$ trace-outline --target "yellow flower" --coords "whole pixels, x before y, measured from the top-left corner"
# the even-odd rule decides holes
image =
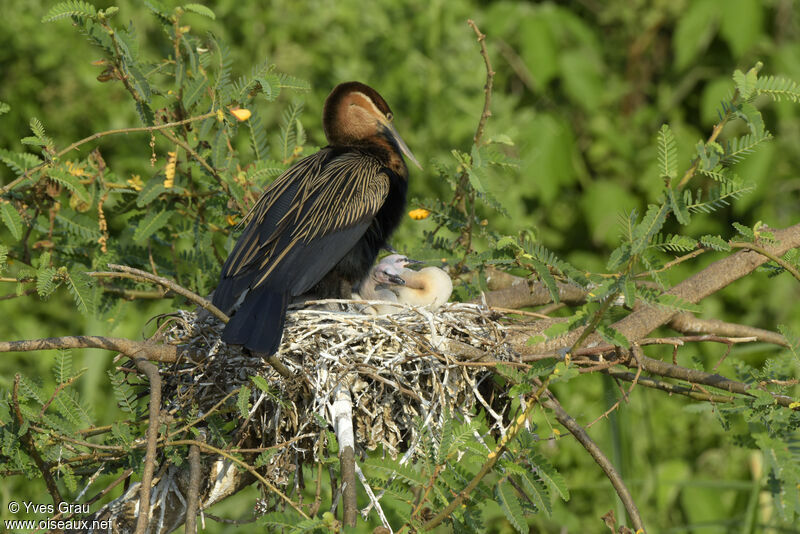
[[[233,226],[237,224],[237,222],[236,217],[232,216],[233,215],[228,215],[227,218],[227,222],[229,226]]]
[[[73,176],[79,177],[89,175],[85,171],[84,166],[76,163],[72,161],[68,160],[69,161],[64,162],[68,172]]]
[[[414,220],[421,220],[426,218],[430,215],[430,211],[423,208],[419,208],[409,212],[409,216]]]
[[[251,117],[251,113],[248,109],[242,108],[230,109],[230,112],[240,121],[246,121]]]
[[[127,184],[131,186],[135,191],[141,191],[144,185],[140,175],[136,174],[131,176],[131,178],[127,180]]]
[[[168,161],[165,170],[165,179],[163,183],[163,186],[168,189],[173,187],[176,168],[177,158],[177,151],[169,151],[168,154]]]

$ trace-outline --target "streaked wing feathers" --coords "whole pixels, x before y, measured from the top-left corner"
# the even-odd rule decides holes
[[[376,215],[389,192],[389,177],[382,171],[383,165],[367,152],[351,150],[335,156],[332,150],[327,148],[298,162],[272,183],[250,212],[248,224],[223,268],[222,281],[236,279],[236,294],[245,288],[244,284],[254,288],[264,283],[285,258],[293,258],[292,249],[300,244],[303,248],[312,247],[314,240],[355,226],[361,226]],[[292,269],[303,269],[298,264]],[[350,246],[355,245],[359,234]]]

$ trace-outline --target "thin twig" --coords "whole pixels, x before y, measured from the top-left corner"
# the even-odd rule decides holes
[[[542,399],[541,404],[555,413],[556,418],[577,440],[583,446],[605,473],[623,503],[636,531],[645,532],[644,525],[635,502],[621,477],[610,461],[582,427],[566,412],[552,393],[547,391]],[[538,379],[534,379],[535,383],[541,383]]]
[[[113,270],[138,276],[146,280],[154,282],[173,291],[174,292],[185,297],[202,308],[208,311],[226,324],[229,320],[228,316],[206,299],[168,279],[131,267],[109,263],[108,267]],[[87,273],[90,275],[98,275],[95,273]]]
[[[784,260],[777,255],[771,252],[763,247],[753,243],[731,242],[730,245],[733,248],[737,248],[751,250],[765,256],[779,265],[795,277],[800,282],[800,272],[790,263]]]
[[[152,126],[137,127],[109,130],[93,134],[70,145],[56,154],[56,157],[60,157],[84,144],[109,135],[124,134],[139,132],[151,132],[179,126],[193,122],[206,119],[217,115],[217,110],[198,116],[189,118],[181,121]],[[4,194],[29,177],[46,166],[49,162],[45,162],[25,171],[20,177],[0,188],[0,195]]]
[[[486,70],[486,83],[484,89],[485,97],[483,110],[474,137],[474,144],[478,146],[483,135],[487,119],[491,116],[490,106],[491,104],[491,96],[493,84],[493,79],[495,75],[491,65],[485,41],[486,36],[481,32],[476,24],[473,20],[469,19],[467,23],[474,31],[481,48],[481,55],[484,59]]]

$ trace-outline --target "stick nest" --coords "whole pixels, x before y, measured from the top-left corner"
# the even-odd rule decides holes
[[[373,450],[381,446],[394,457],[401,453],[412,456],[422,428],[438,431],[447,416],[469,421],[480,403],[495,420],[494,428],[504,434],[503,414],[509,399],[491,397],[491,389],[480,385],[489,375],[484,367],[467,364],[487,354],[497,360],[518,361],[519,356],[504,343],[508,326],[498,321],[499,317],[482,306],[459,303],[448,304],[434,312],[400,305],[398,313],[376,316],[359,313],[353,301],[326,301],[349,311],[332,311],[308,308],[289,311],[278,358],[294,376],[285,379],[268,362],[220,341],[223,324],[210,314],[181,311],[164,317],[156,336],[163,342],[180,346],[180,361],[162,370],[164,407],[171,413],[202,415],[215,408],[219,402],[237,388],[249,387],[249,404],[243,407],[233,439],[234,446],[252,448],[277,447],[269,461],[266,476],[278,484],[287,484],[289,473],[305,462],[320,460],[321,438],[332,421],[330,407],[340,388],[348,388],[352,398],[352,411],[356,450]],[[254,376],[264,378],[260,388],[250,378]],[[234,401],[223,403],[229,411]]]

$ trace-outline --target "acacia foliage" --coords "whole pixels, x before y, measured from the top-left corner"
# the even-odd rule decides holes
[[[128,109],[144,127],[210,116],[152,134],[155,145],[148,151],[146,140],[138,146],[138,159],[156,161],[137,173],[124,173],[127,163],[105,158],[105,139],[94,153],[64,151],[44,116],[30,120],[30,131],[16,146],[3,149],[2,160],[15,177],[42,166],[3,195],[0,214],[4,229],[0,255],[6,276],[16,278],[15,291],[56,299],[59,291],[68,293],[83,314],[105,318],[116,315],[121,297],[153,289],[131,283],[101,283],[85,274],[113,262],[155,270],[203,293],[212,289],[237,221],[265,185],[303,152],[306,141],[301,102],[274,104],[282,91],[300,93],[310,85],[282,74],[268,62],[237,71],[231,48],[215,36],[194,33],[183,23],[216,16],[211,10],[192,3],[172,10],[150,3],[149,8],[163,31],[163,58],[144,54],[135,26],[119,24],[115,8],[101,10],[78,0],[57,5],[43,17],[47,22],[68,19],[104,54],[98,79],[114,83],[128,95]],[[772,138],[760,110],[766,99],[797,101],[797,86],[788,78],[759,75],[759,67],[736,69],[710,126],[729,127],[721,138],[698,140],[682,119],[675,126],[655,124],[640,145],[654,171],[632,188],[645,202],[619,216],[618,234],[595,238],[609,249],[585,266],[559,238],[532,223],[528,213],[513,226],[494,213],[517,215],[526,194],[506,195],[493,184],[502,177],[544,171],[535,202],[559,204],[559,180],[580,181],[580,172],[563,167],[577,148],[569,133],[557,137],[551,153],[539,153],[538,160],[518,146],[527,136],[507,122],[491,122],[486,142],[473,146],[451,143],[434,165],[445,194],[415,202],[429,210],[423,247],[417,234],[406,242],[423,256],[441,257],[479,271],[485,265],[499,265],[542,280],[557,301],[556,280],[592,288],[589,302],[570,311],[570,321],[544,334],[553,337],[590,324],[613,345],[629,344],[609,324],[625,310],[604,305],[621,299],[628,306],[643,301],[677,310],[696,310],[662,295],[671,274],[662,270],[671,255],[706,249],[725,252],[735,243],[768,242],[771,234],[753,219],[720,228],[707,214],[730,215],[730,205],[748,192],[762,195],[739,169],[754,157],[754,150]],[[575,107],[581,135],[595,135],[588,157],[593,179],[585,182],[587,203],[597,205],[608,178],[626,158],[617,153],[601,164],[603,153],[624,151],[609,140],[621,125],[597,134],[602,125],[582,122],[605,103],[596,83],[612,61],[595,68],[581,54],[602,49],[579,16],[557,8],[525,8],[503,3],[486,13],[488,29],[499,26],[505,12],[546,29],[535,43],[509,41],[525,56],[538,57],[561,38],[570,43],[564,54],[544,54],[536,64],[535,94],[558,78]],[[737,443],[764,452],[767,488],[776,499],[777,521],[790,522],[796,510],[796,461],[789,446],[796,440],[797,417],[771,404],[770,397],[763,395],[714,412],[725,428],[739,428]],[[562,485],[545,480],[547,460],[538,457],[533,437],[523,433],[512,452],[518,462],[501,463],[494,488],[479,488],[476,497],[498,505],[516,530],[525,530],[531,515],[559,506]],[[24,416],[68,437],[91,422],[91,412],[67,385],[73,380],[63,353],[56,366],[62,370],[54,388],[44,389],[29,378],[19,382]],[[408,472],[393,465],[393,487],[401,503],[409,499],[409,490],[445,466],[447,476],[436,479],[430,504],[440,507],[467,477],[458,468],[477,470],[481,451],[454,465],[446,436],[430,436],[428,462]],[[679,24],[675,45],[676,64],[686,67],[704,46],[690,29],[716,17],[708,2],[697,2]],[[796,341],[788,352],[763,366],[736,362],[738,376],[752,383],[796,378]],[[133,414],[112,427],[107,443],[128,447],[132,438],[128,424],[141,418],[144,407],[116,376],[114,393],[121,408]],[[27,430],[24,424],[3,437],[11,468],[35,473],[32,463],[12,442]],[[548,109],[533,123],[533,132],[563,131],[562,117]],[[735,34],[733,22],[723,22],[723,34],[736,48],[747,36]],[[456,517],[465,528],[475,528],[483,509]],[[75,491],[75,476],[65,462],[59,471],[69,491]],[[516,97],[511,89],[497,100],[500,116]],[[461,297],[473,297],[485,282],[459,286]],[[242,107],[254,113],[241,123],[229,110]],[[377,468],[370,473],[376,487],[389,479]],[[500,90],[513,75],[508,67],[500,67]],[[593,206],[586,210],[592,223],[606,211]],[[505,373],[508,384],[525,384],[527,378]],[[763,269],[773,276],[784,271],[774,262]],[[784,327],[787,338],[796,340],[796,328]],[[448,203],[453,191],[467,202]],[[563,383],[576,375],[560,368]],[[642,288],[634,282],[645,279],[654,283]],[[797,266],[797,253],[784,259]],[[606,120],[624,122],[623,113]],[[50,395],[59,401],[44,407]],[[135,450],[127,461],[137,462]],[[9,409],[3,422],[12,422]]]

